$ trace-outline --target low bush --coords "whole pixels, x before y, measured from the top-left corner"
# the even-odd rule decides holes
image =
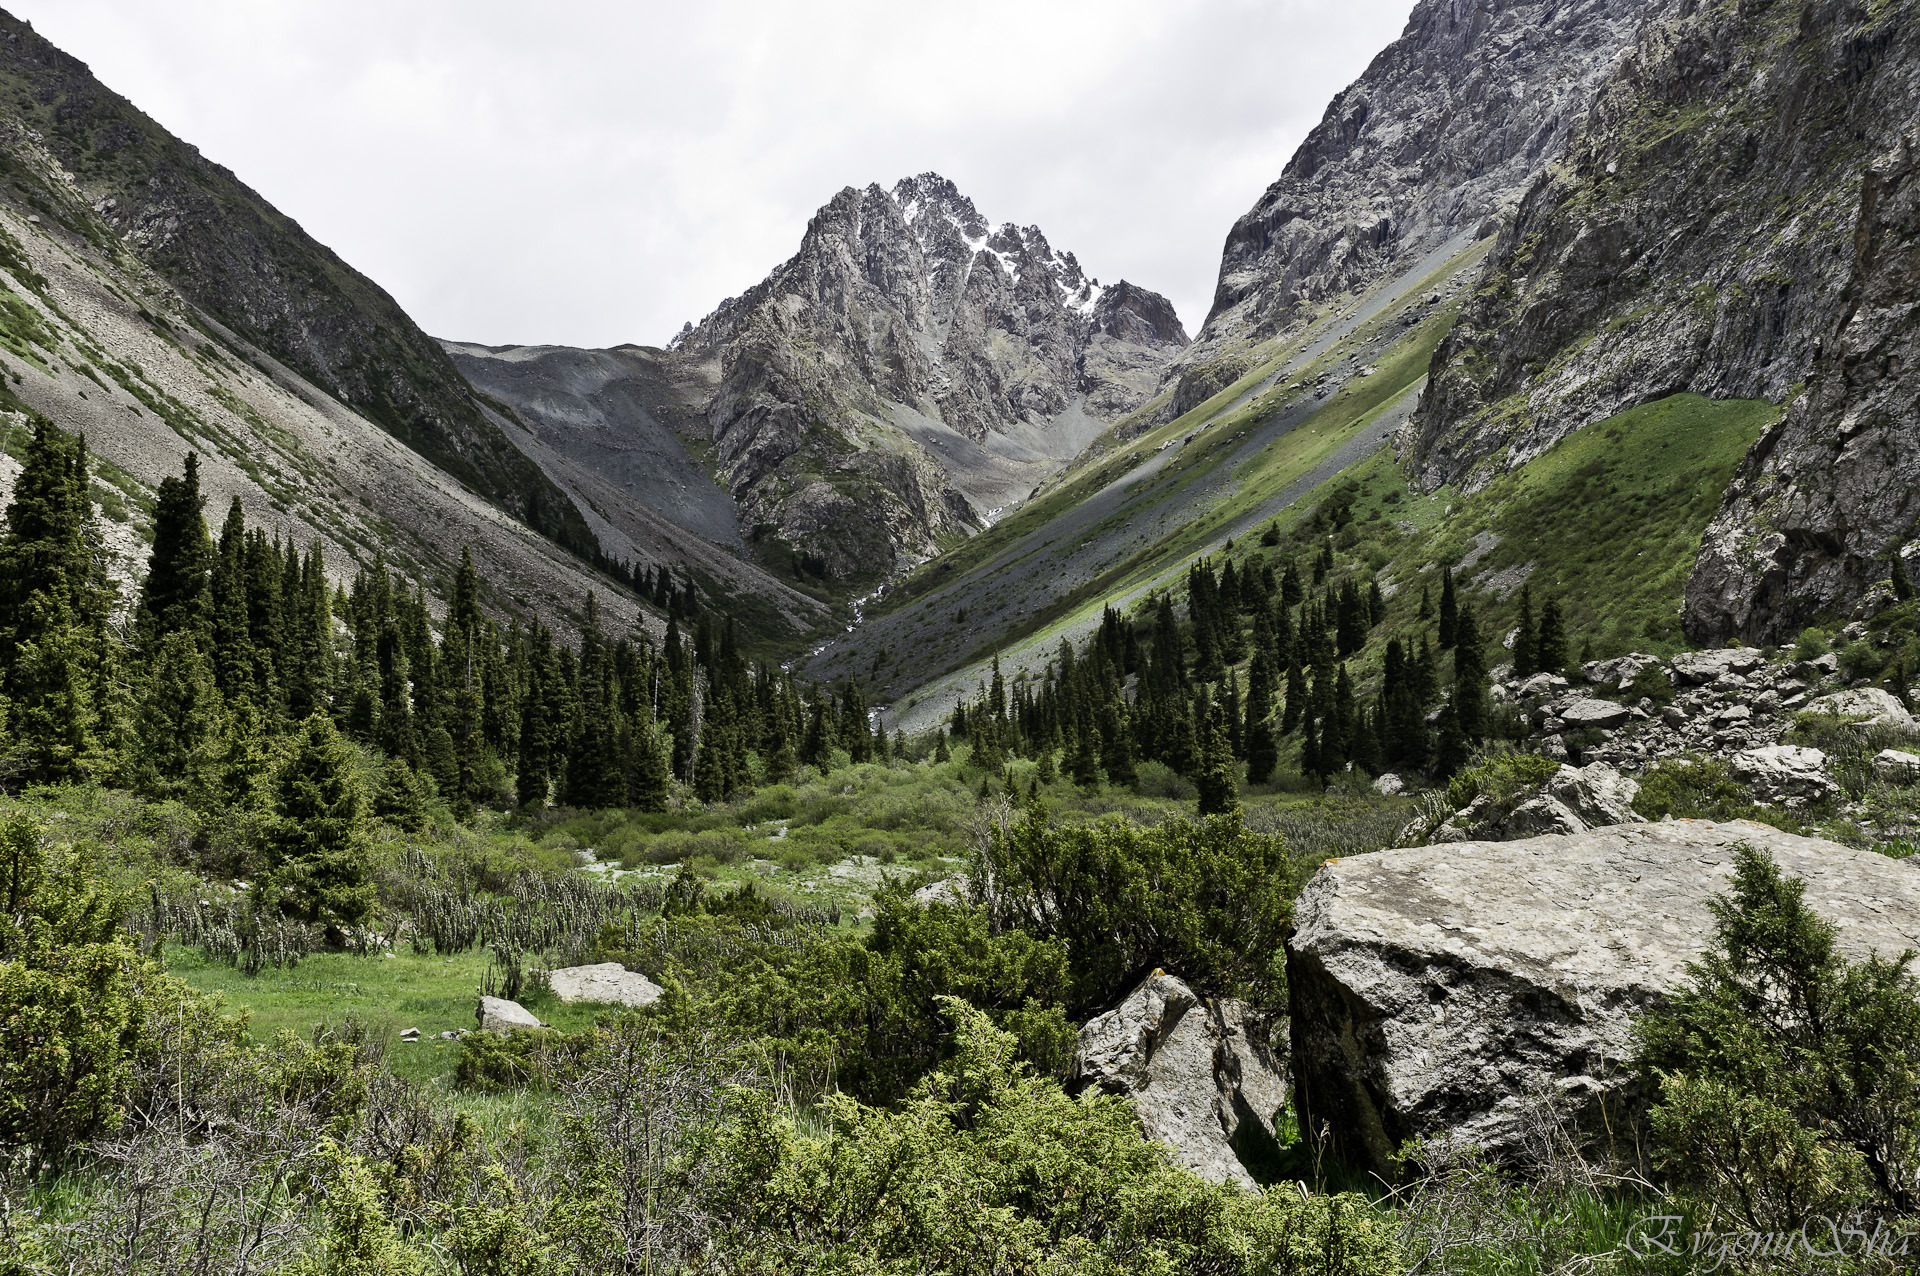
[[[1543,755],[1517,752],[1503,748],[1486,754],[1452,777],[1448,786],[1448,800],[1455,809],[1463,809],[1482,795],[1498,801],[1506,801],[1546,782],[1561,767],[1559,762]]]
[[[1747,789],[1732,779],[1725,761],[1719,758],[1678,756],[1662,759],[1640,779],[1640,788],[1632,803],[1634,810],[1652,822],[1667,817],[1720,821],[1743,819],[1769,824],[1791,833],[1805,834],[1806,824],[1781,809],[1756,805]]]

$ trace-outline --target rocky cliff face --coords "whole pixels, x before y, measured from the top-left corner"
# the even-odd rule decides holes
[[[0,12],[0,179],[14,200],[96,244],[136,255],[188,301],[534,528],[576,552],[591,553],[595,542],[580,512],[484,412],[447,358],[380,287],[354,270],[223,168],[208,161],[95,79],[85,64],[54,47],[16,17]],[[50,184],[42,157],[51,159],[59,174]]]
[[[728,301],[674,344],[679,358],[713,365],[719,386],[706,411],[720,476],[740,507],[743,525],[766,530],[824,560],[836,575],[889,570],[899,556],[931,555],[940,539],[975,529],[1082,447],[1103,423],[1143,403],[1186,338],[1168,302],[1125,281],[1105,289],[1035,227],[991,226],[947,179],[924,173],[883,188],[844,189],[812,219],[798,253],[747,294]]]
[[[1920,111],[1920,62],[1912,12],[1896,6],[1825,0],[1688,9],[1647,29],[1560,162],[1541,177],[1502,232],[1476,297],[1436,354],[1422,415],[1401,441],[1424,484],[1478,484],[1539,454],[1568,432],[1635,404],[1680,391],[1785,400],[1820,366],[1808,398],[1757,444],[1710,535],[1688,596],[1688,629],[1699,639],[1776,637],[1855,594],[1890,547],[1910,537],[1916,513],[1900,485],[1916,466],[1886,416],[1902,380],[1900,312],[1915,297],[1902,136]]]
[[[1807,375],[1820,339],[1832,329],[1846,282],[1862,170],[1911,120],[1916,106],[1911,21],[1891,9],[1875,19],[1863,4],[1779,4],[1695,10],[1649,29],[1596,105],[1567,155],[1528,195],[1494,251],[1477,297],[1439,352],[1413,456],[1427,483],[1469,481],[1477,464],[1517,466],[1577,427],[1643,401],[1686,389],[1714,396],[1783,398]]]
[[[1359,80],[1338,95],[1277,180],[1228,233],[1213,307],[1203,331],[1177,364],[1173,409],[1184,412],[1246,371],[1245,347],[1283,332],[1327,298],[1359,288],[1444,246],[1492,233],[1495,215],[1515,202],[1542,168],[1561,154],[1576,125],[1649,16],[1666,10],[1667,0],[1420,0],[1401,38],[1378,55]]]

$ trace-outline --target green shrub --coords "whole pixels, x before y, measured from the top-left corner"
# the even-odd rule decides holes
[[[1626,697],[1629,701],[1650,700],[1657,706],[1670,705],[1675,698],[1676,692],[1671,680],[1660,666],[1650,665],[1640,670],[1631,681]]]
[[[1831,636],[1828,632],[1819,628],[1809,627],[1801,631],[1794,644],[1793,653],[1797,660],[1810,660],[1827,653],[1830,649]]]
[[[1670,815],[1677,819],[1702,819],[1716,821],[1743,819],[1769,824],[1789,832],[1805,833],[1805,825],[1784,811],[1754,804],[1747,790],[1731,778],[1724,759],[1703,757],[1666,757],[1641,778],[1639,791],[1631,804],[1638,813],[1652,822]]]
[[[1840,661],[1843,674],[1849,681],[1877,676],[1886,663],[1885,653],[1873,642],[1863,638],[1849,643],[1840,653]]]
[[[1110,1096],[1071,1097],[1018,1064],[1013,1037],[957,999],[943,997],[940,1011],[955,1024],[952,1063],[917,1086],[897,1113],[866,1107],[841,1095],[826,1100],[827,1128],[813,1134],[767,1096],[747,1093],[717,1139],[707,1197],[729,1235],[762,1259],[752,1270],[769,1273],[1050,1271],[1093,1273],[1202,1271],[1237,1276],[1314,1272],[1332,1276],[1386,1276],[1402,1269],[1391,1227],[1361,1196],[1311,1197],[1280,1191],[1263,1196],[1215,1185],[1171,1164],[1165,1149],[1140,1137],[1138,1119],[1127,1101]]]
[[[1448,800],[1455,809],[1463,809],[1479,797],[1488,796],[1497,801],[1505,801],[1546,782],[1560,767],[1560,763],[1543,755],[1517,752],[1502,749],[1485,755],[1451,778],[1448,788]]]
[[[567,1053],[569,1040],[565,1035],[541,1029],[517,1029],[505,1034],[489,1031],[470,1032],[461,1038],[455,1072],[455,1082],[461,1088],[486,1093],[496,1093],[531,1086],[545,1086],[550,1083],[556,1061]]]
[[[1650,1125],[1666,1166],[1676,1179],[1741,1228],[1763,1233],[1787,1233],[1817,1219],[1855,1215],[1909,1219],[1920,1213],[1920,987],[1911,970],[1914,954],[1849,963],[1836,951],[1834,926],[1806,907],[1803,882],[1783,875],[1768,855],[1739,845],[1732,893],[1713,901],[1714,943],[1693,971],[1692,986],[1638,1025],[1638,1065],[1659,1092]]]
[[[1238,815],[1168,820],[1148,829],[1106,817],[1089,825],[1054,827],[1034,811],[1011,830],[994,835],[969,869],[973,882],[990,883],[987,905],[999,929],[1023,929],[1063,945],[1071,963],[1073,993],[1068,1008],[1077,1019],[1111,1004],[1158,967],[1177,975],[1205,993],[1243,996],[1269,1004],[1284,996],[1283,931],[1291,915],[1294,867],[1281,836],[1249,832]]]

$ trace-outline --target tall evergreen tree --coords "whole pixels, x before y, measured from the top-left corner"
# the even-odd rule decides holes
[[[1444,651],[1455,645],[1458,608],[1451,568],[1442,568],[1441,591],[1437,637],[1439,647]]]
[[[366,800],[349,747],[328,718],[315,713],[300,726],[292,753],[275,778],[273,816],[267,835],[269,874],[263,885],[263,903],[271,903],[292,916],[325,926],[336,941],[346,928],[363,922],[373,908],[372,857],[364,833]]]
[[[1489,681],[1477,618],[1471,607],[1462,607],[1457,618],[1452,709],[1459,729],[1469,740],[1478,741],[1486,737],[1488,730]]]
[[[1531,603],[1530,586],[1523,584],[1520,593],[1518,615],[1513,648],[1513,674],[1516,679],[1526,679],[1539,671],[1538,651],[1539,647],[1539,635]]]
[[[1549,595],[1544,604],[1541,615],[1538,654],[1538,668],[1543,671],[1564,673],[1569,665],[1570,656],[1567,636],[1564,629],[1561,609],[1557,597]]]
[[[1195,722],[1200,756],[1194,779],[1198,795],[1198,810],[1201,815],[1231,814],[1239,809],[1235,764],[1225,730],[1222,713],[1212,705],[1203,689],[1196,709]]]
[[[130,788],[151,799],[204,802],[216,796],[224,714],[208,661],[189,632],[179,629],[164,636],[151,658],[134,723],[133,738],[124,767]]]
[[[142,651],[152,653],[167,633],[185,630],[204,643],[210,635],[210,575],[212,548],[205,522],[196,453],[188,452],[181,477],[164,477],[157,488],[153,545],[133,624]]]

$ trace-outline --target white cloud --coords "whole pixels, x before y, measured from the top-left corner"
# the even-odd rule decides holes
[[[381,283],[432,333],[487,342],[658,343],[792,254],[808,217],[838,189],[931,169],[951,177],[992,220],[1036,224],[1105,283],[1123,277],[1170,295],[1191,330],[1205,317],[1226,230],[1275,176],[1332,96],[1402,29],[1409,0],[978,0],[970,5],[882,3],[878,0],[508,3],[503,0],[16,0],[13,10],[174,132],[232,170],[349,261]]]

